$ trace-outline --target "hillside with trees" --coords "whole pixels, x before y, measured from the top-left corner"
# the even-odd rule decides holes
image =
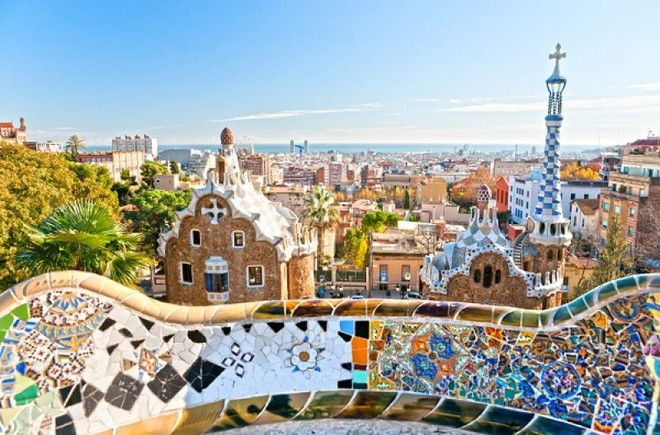
[[[0,292],[13,285],[34,275],[29,268],[19,266],[15,261],[16,247],[19,242],[26,240],[28,228],[37,225],[59,207],[80,198],[92,200],[106,207],[115,217],[119,211],[117,197],[111,189],[113,182],[106,168],[75,163],[70,161],[62,154],[43,153],[32,151],[20,145],[0,144]]]

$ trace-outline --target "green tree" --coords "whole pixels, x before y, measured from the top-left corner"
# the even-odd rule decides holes
[[[192,190],[186,190],[174,192],[159,190],[142,190],[129,200],[129,203],[136,206],[137,210],[124,212],[124,217],[132,231],[143,234],[144,238],[142,248],[145,253],[153,257],[157,256],[158,239],[160,232],[164,230],[166,226],[174,223],[177,211],[183,210],[190,203],[192,196]]]
[[[365,235],[363,231],[358,227],[354,227],[347,230],[344,236],[344,240],[340,252],[341,257],[347,262],[354,265],[356,264],[356,258],[358,249],[360,242]]]
[[[58,208],[44,220],[37,225],[29,229],[28,237],[19,244],[16,259],[18,264],[39,274],[58,270],[79,270],[98,273],[125,285],[135,286],[142,276],[142,271],[151,265],[153,261],[147,256],[136,251],[142,237],[138,234],[127,233],[116,219],[104,206],[88,200],[78,200]]]
[[[131,191],[131,187],[130,182],[124,181],[122,182],[117,182],[113,184],[111,190],[116,193],[120,206],[125,206],[130,199]]]
[[[170,172],[173,174],[180,174],[181,171],[178,162],[174,161],[170,161],[169,165],[170,169]]]
[[[361,269],[365,268],[367,264],[368,251],[369,247],[369,237],[368,233],[358,227],[347,230],[342,247],[341,252],[342,258],[347,262]]]
[[[74,135],[67,140],[65,148],[68,153],[75,159],[76,159],[81,149],[85,149],[86,147],[85,141],[78,136]]]
[[[317,256],[319,263],[322,263],[323,256],[325,245],[324,241],[326,232],[335,228],[339,221],[339,217],[338,210],[334,207],[335,201],[334,197],[330,191],[323,187],[315,186],[310,194],[304,200],[305,211],[304,216],[309,222],[311,227],[316,228],[318,232],[318,251]],[[317,267],[322,265],[318,264]]]
[[[408,189],[407,188],[404,193],[403,208],[410,211],[411,207],[410,193]]]
[[[381,211],[375,211],[366,214],[362,219],[362,229],[368,232],[382,232],[388,227],[395,227],[400,218],[396,213],[385,212]]]
[[[369,234],[373,232],[381,232],[390,227],[395,227],[400,219],[398,214],[380,211],[375,211],[367,214],[362,218],[362,228],[352,228],[347,231],[341,250],[341,254],[343,259],[359,268],[364,269],[367,265],[368,261],[369,239]]]
[[[141,167],[142,184],[144,188],[150,189],[154,189],[154,176],[158,174],[163,174],[168,173],[169,169],[166,165],[151,161],[146,161]]]
[[[75,189],[75,198],[98,198],[106,195],[110,195],[114,182],[107,168],[102,166],[75,163],[71,163],[70,168],[80,182]]]
[[[35,274],[31,270],[20,267],[15,260],[17,245],[27,238],[27,226],[34,225],[45,219],[55,208],[79,198],[86,198],[101,203],[113,213],[118,213],[117,195],[107,187],[111,181],[106,177],[107,171],[99,167],[71,162],[62,154],[36,152],[19,145],[4,144],[0,146],[0,291],[28,278]]]
[[[599,248],[598,257],[600,264],[591,276],[581,279],[575,287],[575,297],[579,296],[591,290],[600,285],[624,276],[629,273],[632,263],[632,259],[629,251],[629,247],[625,240],[621,224],[618,218],[614,218],[609,221],[605,244]]]
[[[360,239],[357,248],[354,262],[353,264],[360,269],[365,269],[367,266],[369,246],[369,239],[366,235]]]

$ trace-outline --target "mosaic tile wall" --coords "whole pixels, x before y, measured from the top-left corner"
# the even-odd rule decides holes
[[[156,302],[98,276],[78,273],[61,273],[37,278],[0,296],[0,431],[12,433],[96,433],[115,428],[118,433],[187,431],[193,433],[296,419],[373,417],[422,421],[480,432],[499,430],[530,433],[585,433],[644,434],[650,423],[654,382],[642,350],[653,333],[653,319],[646,305],[649,292],[660,285],[660,276],[634,276],[604,285],[568,305],[540,312],[498,307],[426,301],[337,300],[280,301],[215,307],[179,307]]]

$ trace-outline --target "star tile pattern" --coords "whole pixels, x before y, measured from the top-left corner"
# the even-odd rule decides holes
[[[653,334],[653,319],[646,304],[660,292],[660,276],[634,276],[603,285],[566,306],[539,312],[509,308],[429,301],[355,300],[331,301],[276,301],[257,303],[239,317],[218,321],[190,321],[197,307],[174,307],[186,311],[180,323],[143,314],[109,298],[75,287],[46,291],[20,305],[12,304],[0,319],[0,431],[13,433],[92,433],[115,429],[138,433],[154,427],[200,432],[297,419],[377,417],[419,421],[469,430],[491,432],[504,425],[513,432],[524,429],[537,433],[581,433],[644,434],[651,417],[654,379],[641,350]]]

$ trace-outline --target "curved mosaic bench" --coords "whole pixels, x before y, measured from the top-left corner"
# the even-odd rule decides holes
[[[207,307],[184,307],[161,303],[102,277],[80,272],[58,272],[37,277],[0,294],[0,430],[7,432],[110,433],[174,432],[194,433],[281,421],[320,418],[378,418],[421,421],[478,432],[539,434],[556,433],[652,433],[656,411],[653,399],[655,381],[642,350],[653,333],[653,318],[647,306],[648,293],[660,292],[660,275],[631,276],[601,286],[569,304],[551,310],[533,311],[458,303],[411,300],[328,300],[274,301]]]

